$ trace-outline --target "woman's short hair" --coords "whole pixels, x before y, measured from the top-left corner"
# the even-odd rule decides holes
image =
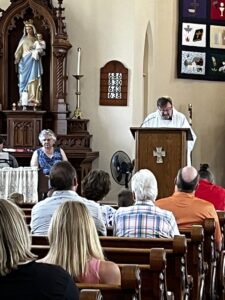
[[[50,248],[49,252],[45,259],[47,262],[59,265],[69,272],[72,277],[78,282],[86,272],[85,266],[87,261],[93,257],[97,259],[104,260],[104,257],[95,225],[93,218],[89,214],[88,210],[84,204],[76,201],[66,201],[59,206],[53,215],[50,225],[48,233]]]
[[[146,169],[142,169],[140,170],[134,174],[131,180],[131,189],[132,191],[135,195],[135,201],[143,201],[148,200],[155,201],[156,198],[158,193],[157,181],[154,175],[150,170]]]
[[[83,179],[81,183],[82,187],[82,195],[88,199],[96,201],[102,200],[109,192],[111,187],[111,183],[109,174],[106,172],[102,170],[91,170]]]
[[[16,205],[8,200],[0,199],[0,275],[3,276],[9,273],[14,269],[16,269],[19,263],[23,263],[36,258],[36,256],[30,252],[31,242],[28,229],[24,219],[24,216],[20,208]]]
[[[39,134],[39,141],[42,143],[44,139],[49,138],[53,139],[54,142],[56,142],[56,138],[57,140],[55,133],[50,129],[43,129]]]

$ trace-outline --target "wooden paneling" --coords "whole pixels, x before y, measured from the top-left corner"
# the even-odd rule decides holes
[[[135,162],[135,167],[136,171],[142,169],[146,168],[152,171],[157,179],[159,192],[158,193],[158,198],[162,198],[168,196],[172,194],[174,189],[174,180],[177,174],[178,170],[182,167],[186,165],[187,151],[187,147],[186,136],[187,134],[186,129],[162,128],[131,128],[131,129],[135,136],[136,145]],[[165,156],[162,156],[162,163],[157,163],[157,158],[154,153],[158,149],[156,148],[161,148]]]

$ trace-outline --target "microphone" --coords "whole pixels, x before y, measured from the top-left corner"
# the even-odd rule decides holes
[[[143,125],[151,120],[151,118],[149,118],[145,119],[141,124],[140,127],[144,126]]]

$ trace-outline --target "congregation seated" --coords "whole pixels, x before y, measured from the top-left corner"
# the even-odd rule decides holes
[[[219,221],[216,211],[213,205],[207,201],[195,197],[195,191],[198,185],[199,180],[199,176],[197,171],[194,167],[190,167],[186,166],[178,171],[176,179],[175,187],[175,191],[172,196],[166,198],[160,199],[156,201],[156,205],[160,208],[165,209],[171,211],[174,215],[179,228],[182,229],[186,229],[190,228],[194,224],[198,224],[202,225],[204,220],[207,218],[214,218],[216,226],[215,235],[215,241],[219,250],[221,246],[221,233]]]
[[[118,195],[118,207],[126,207],[134,205],[134,199],[132,191],[128,189],[124,189],[120,191]]]
[[[73,280],[69,274],[59,266],[36,262],[36,257],[31,251],[31,243],[27,227],[24,220],[23,215],[19,207],[7,200],[0,199],[0,253],[0,295],[1,299],[15,299],[20,300],[41,299],[60,299],[75,300],[79,299],[79,293]]]
[[[206,200],[212,203],[214,206],[216,210],[225,210],[225,189],[222,187],[214,183],[214,176],[212,172],[208,169],[210,165],[206,164],[201,164],[198,173],[200,177],[199,183],[197,188],[195,192],[195,196],[202,199]]]
[[[50,184],[53,190],[54,190],[51,196],[39,202],[33,207],[31,215],[31,234],[47,235],[48,230],[51,218],[54,212],[58,206],[62,203],[66,201],[78,201],[84,203],[87,207],[90,213],[94,220],[96,227],[97,231],[102,235],[106,235],[106,228],[103,219],[101,210],[100,205],[94,202],[80,196],[76,192],[78,183],[76,171],[69,161],[61,161],[54,164],[50,171]]]
[[[131,188],[134,195],[135,204],[133,206],[125,207],[120,207],[115,213],[113,229],[113,234],[117,236],[132,237],[147,237],[151,238],[156,237],[172,237],[179,234],[179,232],[174,215],[169,211],[164,210],[159,208],[155,206],[155,200],[157,196],[158,191],[156,178],[152,172],[146,169],[142,169],[133,175],[131,182]]]
[[[90,215],[87,208],[83,203],[76,201],[68,201],[61,204],[55,211],[50,224],[48,236],[49,239],[50,249],[46,257],[41,260],[45,262],[59,265],[68,271],[75,281],[89,283],[102,283],[119,285],[121,282],[121,277],[119,267],[114,263],[109,261],[105,261],[99,239],[93,219]]]
[[[102,201],[104,198],[109,192],[111,187],[111,183],[109,174],[106,172],[102,170],[91,170],[83,179],[81,183],[81,185],[82,195],[86,198],[93,201],[98,202]],[[111,207],[110,205],[102,204],[101,207],[103,218],[106,226],[109,227],[113,225],[113,221],[115,210],[116,212],[115,208]]]

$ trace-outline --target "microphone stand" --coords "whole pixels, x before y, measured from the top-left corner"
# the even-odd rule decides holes
[[[192,125],[192,104],[188,104],[189,118],[189,123],[191,127]]]

